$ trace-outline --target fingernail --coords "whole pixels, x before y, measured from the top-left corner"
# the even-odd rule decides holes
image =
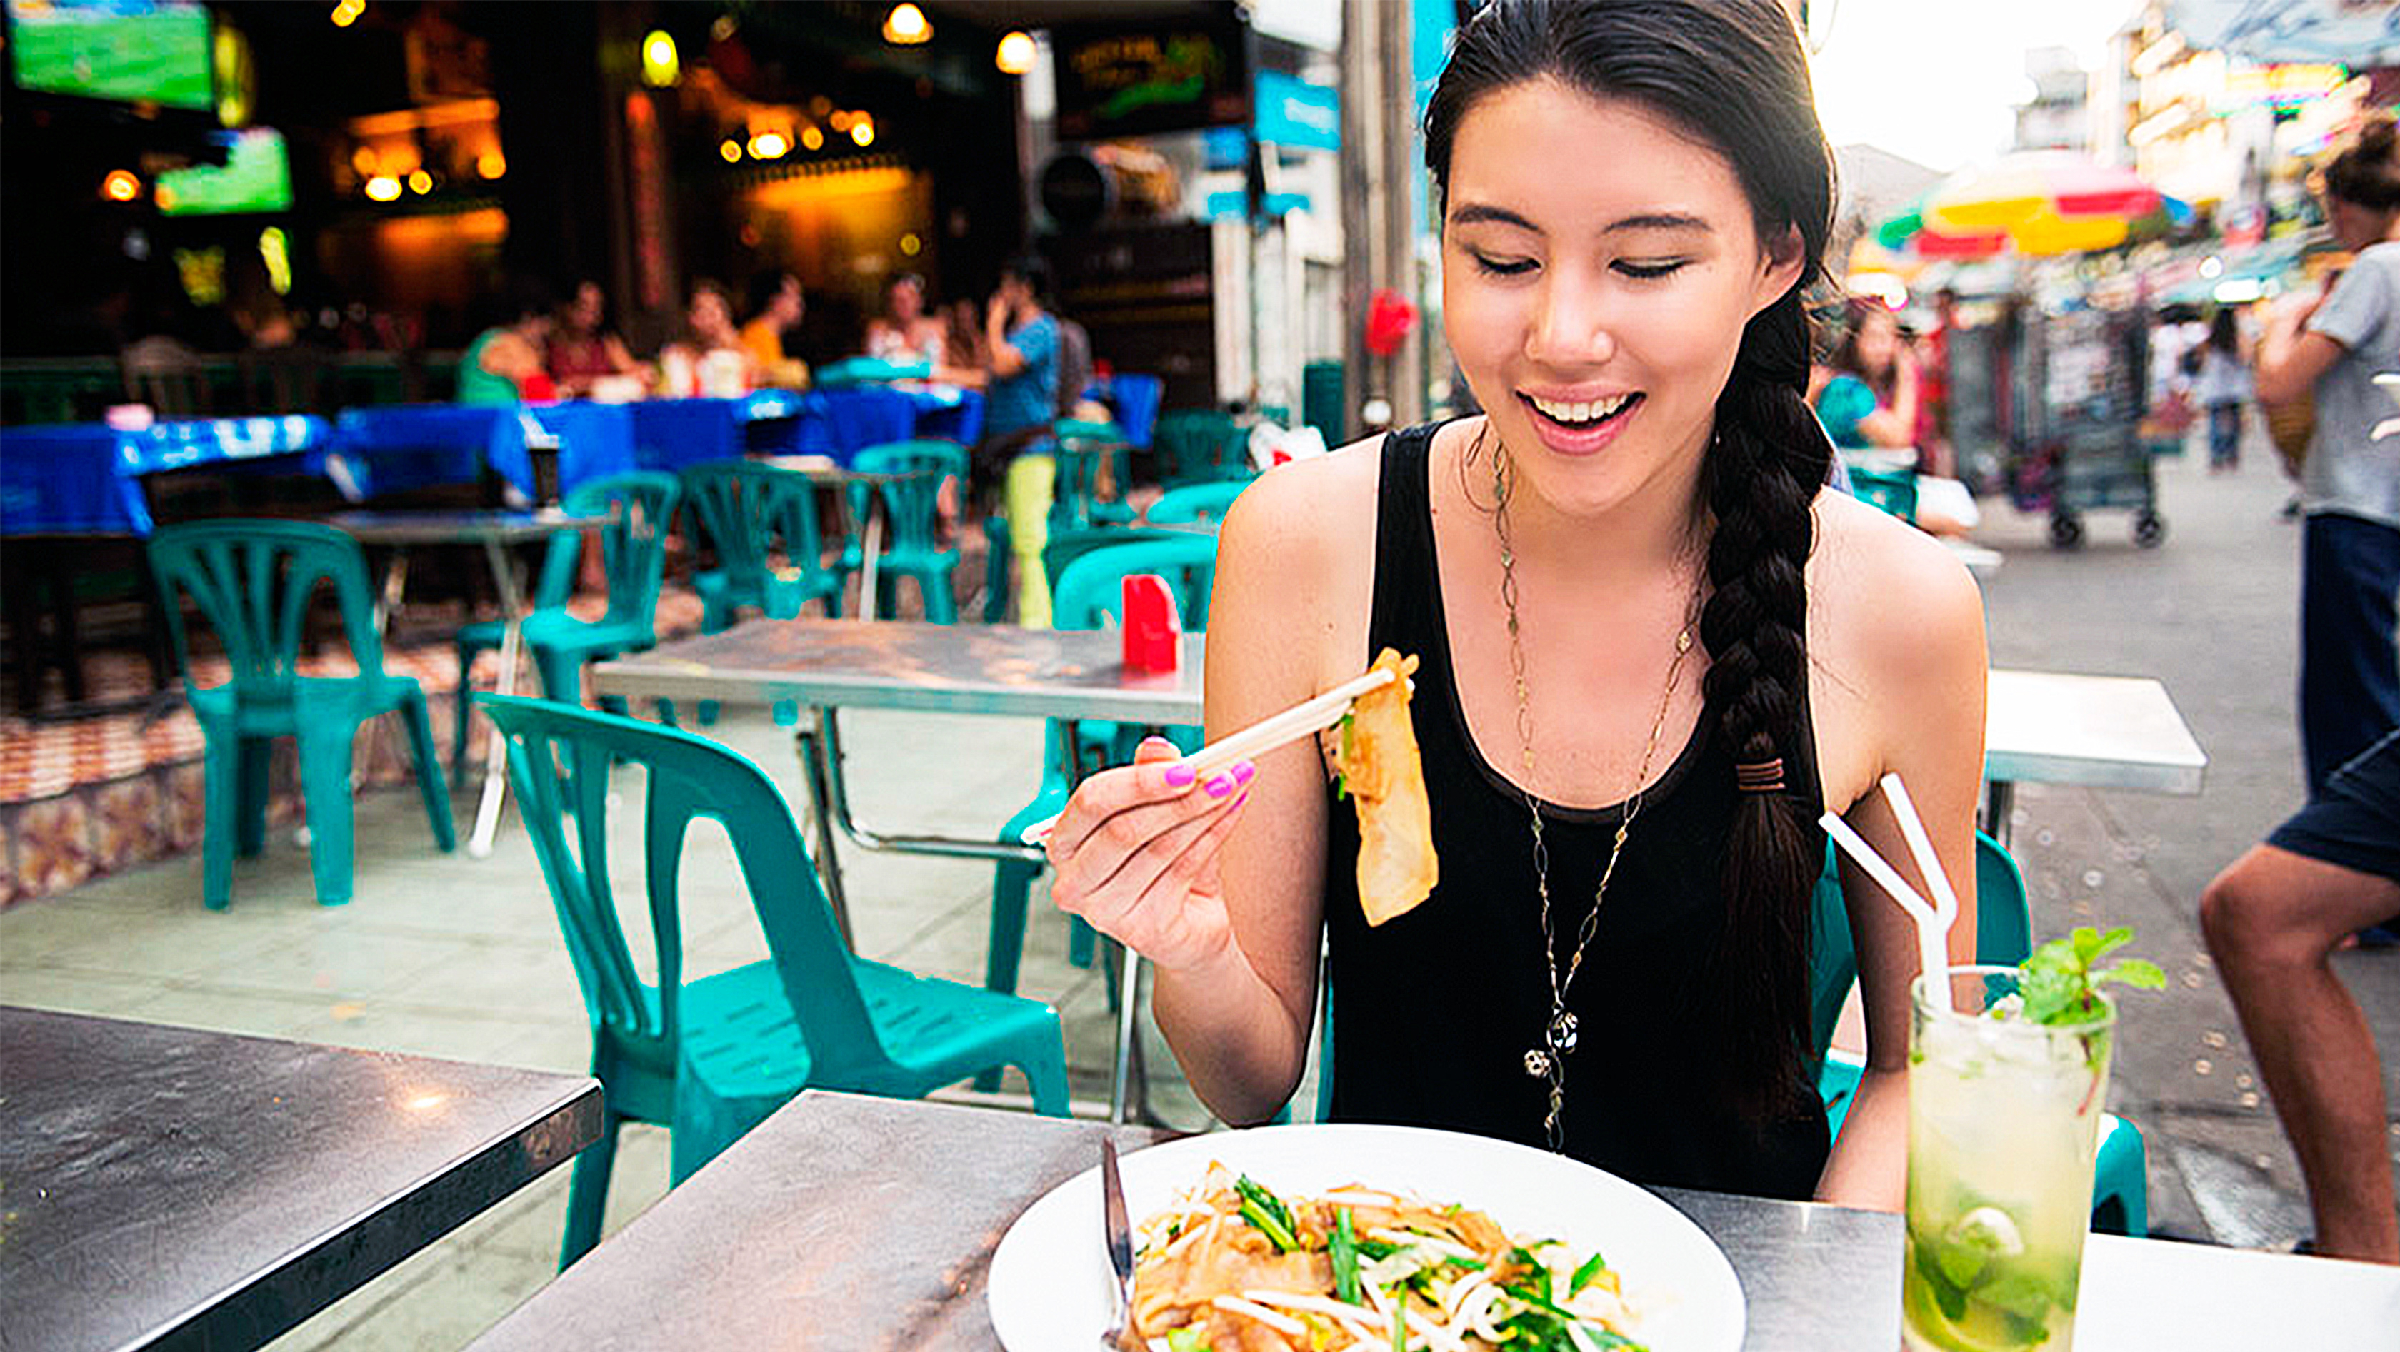
[[[1196,777],[1196,771],[1190,764],[1180,762],[1168,767],[1165,773],[1165,781],[1169,786],[1178,788],[1187,787],[1193,783]]]
[[[1236,786],[1235,781],[1228,775],[1218,775],[1210,779],[1205,786],[1208,793],[1213,797],[1221,798],[1233,792]]]
[[[1246,788],[1234,801],[1227,810],[1232,811],[1240,809],[1246,802],[1251,793]]]
[[[1255,766],[1247,760],[1236,764],[1231,771],[1234,781],[1238,785],[1247,785],[1255,774]]]

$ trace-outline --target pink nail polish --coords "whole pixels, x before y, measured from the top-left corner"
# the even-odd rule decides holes
[[[1204,787],[1212,797],[1222,798],[1231,793],[1236,786],[1233,779],[1226,775],[1219,775],[1210,779]]]
[[[1169,786],[1178,788],[1187,787],[1193,783],[1196,777],[1196,771],[1187,763],[1178,763],[1168,767],[1165,773],[1165,781]]]
[[[1240,785],[1247,785],[1255,775],[1255,767],[1251,762],[1243,761],[1235,765],[1231,771],[1235,784]]]
[[[1246,788],[1234,801],[1227,811],[1238,811],[1246,802],[1251,793]]]

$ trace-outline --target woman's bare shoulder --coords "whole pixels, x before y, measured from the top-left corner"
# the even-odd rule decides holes
[[[1224,540],[1228,547],[1271,548],[1291,562],[1306,558],[1328,561],[1358,555],[1362,546],[1371,553],[1381,458],[1382,438],[1369,438],[1323,455],[1292,461],[1264,473],[1239,496],[1226,518]]]
[[[1287,463],[1260,476],[1231,506],[1221,531],[1211,629],[1259,627],[1279,634],[1287,659],[1312,675],[1351,663],[1364,642],[1372,602],[1380,439],[1360,442],[1325,455]]]
[[[1982,662],[1984,629],[1980,589],[1963,563],[1936,538],[1872,506],[1835,491],[1825,491],[1816,503],[1817,543],[1808,566],[1811,646],[1861,675],[1879,675],[1905,682],[1937,667]]]

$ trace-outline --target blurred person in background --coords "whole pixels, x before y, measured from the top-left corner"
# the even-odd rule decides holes
[[[455,401],[462,404],[495,404],[556,398],[557,390],[545,368],[545,348],[555,323],[555,307],[549,289],[533,278],[517,278],[506,287],[496,323],[486,326],[460,355]]]
[[[1828,365],[1828,377],[1814,400],[1818,414],[1835,446],[1846,449],[1917,449],[1920,380],[1916,362],[1903,341],[1897,316],[1876,301],[1855,298],[1850,305],[1848,326]]]
[[[1042,559],[1056,476],[1052,426],[1059,413],[1059,323],[1045,308],[1048,292],[1047,266],[1029,255],[1006,264],[985,310],[984,345],[989,359],[984,437],[976,452],[976,465],[1003,475],[1003,503],[1018,568],[1017,588],[1019,623],[1032,629],[1051,626],[1051,597]]]
[[[924,363],[929,369],[944,366],[944,350],[947,337],[942,320],[926,313],[925,280],[915,273],[902,273],[894,277],[885,288],[885,312],[871,319],[865,330],[864,350],[867,356],[902,364]]]
[[[2213,474],[2238,470],[2245,409],[2253,394],[2249,357],[2234,309],[2220,307],[2211,322],[2208,337],[2199,350],[2199,367],[2193,382],[2193,397],[2208,414],[2209,471]]]
[[[590,393],[595,381],[614,376],[642,378],[645,367],[633,357],[617,334],[607,327],[606,294],[597,282],[588,279],[579,283],[571,300],[559,312],[558,323],[547,344],[546,369],[559,390],[568,397],[584,397]]]
[[[2400,1264],[2400,1232],[2384,1111],[2383,1072],[2366,1019],[2328,960],[2348,943],[2388,943],[2400,914],[2400,660],[2395,651],[2395,604],[2400,598],[2400,454],[2371,435],[2391,405],[2371,377],[2400,369],[2400,136],[2389,113],[2372,118],[2324,171],[2324,198],[2333,233],[2354,259],[2318,300],[2276,317],[2261,344],[2255,392],[2270,407],[2313,396],[2316,420],[2301,471],[2305,526],[2302,582],[2301,727],[2310,799],[2301,810],[2212,881],[2200,904],[2204,932],[2307,1183],[2316,1229],[2308,1247],[2327,1255]]]
[[[746,390],[758,384],[760,371],[734,322],[731,301],[722,285],[703,278],[692,283],[686,311],[685,333],[661,350],[660,393],[671,397],[692,397],[708,392],[719,392],[736,383]],[[710,378],[709,372],[730,371],[735,379]]]
[[[748,291],[750,318],[739,331],[740,344],[750,355],[758,372],[751,383],[801,387],[808,381],[806,366],[788,354],[783,343],[787,334],[801,319],[806,310],[803,289],[797,277],[787,272],[766,272],[752,276]]]

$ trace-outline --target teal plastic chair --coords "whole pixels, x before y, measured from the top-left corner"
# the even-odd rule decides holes
[[[204,735],[203,903],[212,910],[229,906],[233,855],[254,856],[264,848],[271,744],[279,736],[295,738],[317,900],[327,906],[349,902],[353,887],[352,749],[361,724],[385,712],[400,712],[407,726],[420,793],[439,849],[455,848],[455,828],[423,689],[413,677],[385,673],[363,552],[353,537],[323,524],[271,520],[223,520],[161,527],[147,549],[190,703]],[[352,676],[303,676],[296,667],[309,613],[321,587],[331,590],[359,674]],[[205,688],[194,686],[180,593],[187,596],[219,638],[232,672],[227,684]]]
[[[1152,439],[1162,482],[1169,488],[1190,484],[1252,477],[1255,473],[1248,459],[1248,433],[1225,411],[1210,409],[1184,409],[1161,414]]]
[[[811,601],[822,603],[826,616],[840,617],[841,578],[823,562],[823,543],[813,482],[798,472],[746,460],[720,460],[688,466],[679,475],[682,497],[713,545],[718,567],[693,573],[692,583],[703,605],[701,632],[714,633],[729,627],[742,609],[754,609],[772,618],[793,618]],[[779,545],[786,562],[778,566],[771,557]]]
[[[1170,537],[1097,549],[1077,559],[1059,575],[1054,595],[1054,624],[1064,630],[1092,630],[1113,625],[1121,615],[1121,580],[1130,574],[1159,573],[1176,590],[1187,633],[1205,628],[1206,600],[1213,578],[1216,540],[1211,536],[1179,532]],[[994,992],[1015,992],[1018,978],[1031,888],[1040,871],[1039,865],[1012,861],[996,864],[985,986]],[[1010,819],[997,837],[1004,843],[1020,842],[1024,829],[1061,811],[1073,786],[1064,723],[1052,719],[1046,723],[1040,786],[1033,800]],[[1089,770],[1130,761],[1138,744],[1139,730],[1088,719],[1078,724],[1080,763]],[[1079,966],[1090,965],[1093,933],[1078,919],[1071,931],[1070,957]],[[1188,751],[1201,745],[1200,728],[1169,729],[1168,736]]]
[[[1045,1004],[914,974],[857,957],[846,948],[787,804],[758,766],[720,744],[670,728],[551,702],[485,695],[478,702],[507,738],[510,775],[583,992],[593,1034],[592,1073],[604,1087],[603,1131],[574,1164],[561,1266],[569,1265],[597,1242],[618,1129],[628,1119],[668,1126],[671,1132],[671,1183],[679,1183],[805,1087],[914,1099],[988,1069],[1014,1065],[1026,1075],[1037,1112],[1064,1118],[1070,1104],[1059,1016]],[[716,820],[728,833],[771,957],[709,976],[687,978],[679,913],[679,859],[692,822],[701,817]],[[610,769],[621,762],[647,771],[641,847],[657,981],[643,980],[625,937],[607,865]]]
[[[501,648],[504,631],[503,621],[478,621],[463,625],[453,639],[458,665],[456,716],[454,720],[452,767],[462,778],[466,772],[473,664],[480,653]],[[561,529],[548,537],[528,613],[563,612],[574,596],[581,562],[582,536],[579,530]]]
[[[1812,942],[1812,1036],[1822,1060],[1818,1084],[1833,1133],[1838,1134],[1863,1072],[1863,1062],[1854,1054],[1828,1048],[1831,1036],[1858,968],[1832,847],[1829,843],[1826,869],[1815,891]],[[2031,952],[2031,921],[2024,880],[2013,858],[1991,837],[1978,831],[1976,856],[1977,962],[1992,965],[2015,965]],[[2137,1127],[2114,1114],[2104,1114],[2096,1162],[2091,1226],[2102,1232],[2142,1237],[2147,1235],[2146,1150]]]
[[[1203,484],[1191,484],[1171,489],[1150,505],[1144,517],[1146,521],[1157,524],[1216,524],[1222,522],[1235,498],[1249,485],[1250,480],[1229,480]]]
[[[937,538],[938,503],[944,482],[953,482],[962,500],[968,476],[968,453],[954,442],[919,440],[862,448],[852,466],[866,473],[903,474],[909,477],[877,485],[886,515],[886,542],[878,564],[878,594],[872,602],[877,618],[894,618],[900,577],[913,578],[918,584],[926,618],[933,623],[952,624],[957,618],[953,579],[960,556],[958,549],[942,547]],[[863,490],[853,497],[854,514],[864,522],[866,505]],[[864,611],[871,602],[862,596],[860,606]]]
[[[1094,422],[1069,418],[1055,422],[1057,475],[1051,520],[1052,530],[1130,524],[1136,515],[1122,497],[1130,488],[1130,445],[1124,431],[1113,422]],[[1103,466],[1109,470],[1118,497],[1104,500],[1100,492]]]
[[[585,482],[567,495],[562,507],[569,515],[599,518],[607,589],[608,609],[598,620],[580,620],[567,609],[581,545],[579,531],[569,528],[551,539],[534,610],[522,621],[522,642],[531,651],[545,696],[570,705],[582,703],[582,668],[588,662],[652,648],[656,642],[655,611],[661,590],[668,531],[682,494],[676,476],[658,471],[633,471]],[[456,639],[461,671],[456,763],[463,764],[467,726],[468,675],[477,652],[502,646],[503,621],[482,621],[462,627]],[[610,696],[602,706],[622,710],[622,702]]]

